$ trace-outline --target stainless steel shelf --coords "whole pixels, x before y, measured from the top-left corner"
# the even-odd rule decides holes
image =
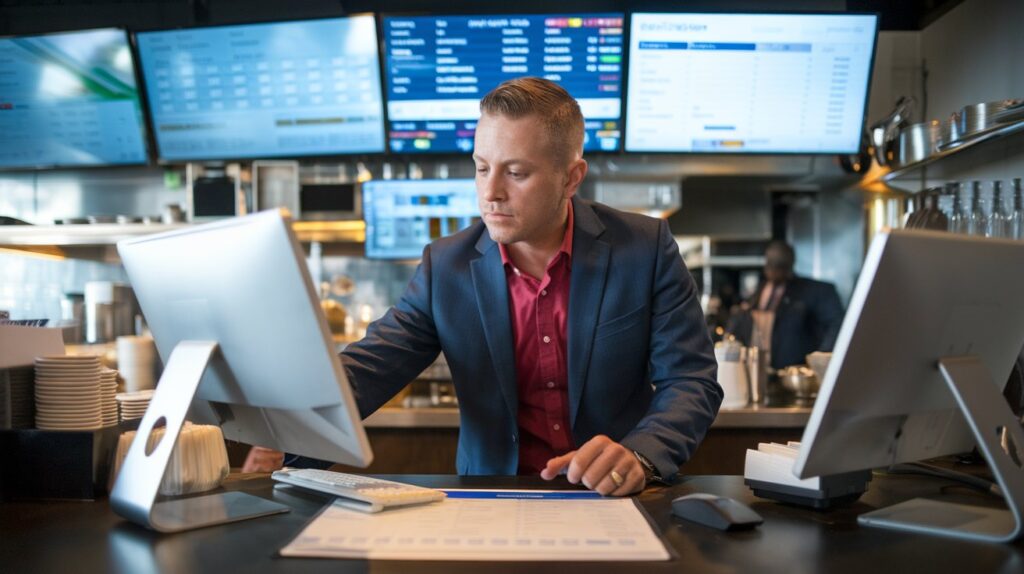
[[[1024,120],[1019,120],[1014,122],[996,126],[968,137],[958,142],[953,142],[946,146],[940,147],[939,151],[920,161],[896,168],[880,176],[880,181],[889,182],[904,179],[918,178],[925,167],[942,162],[948,158],[959,154],[978,145],[1024,131]]]

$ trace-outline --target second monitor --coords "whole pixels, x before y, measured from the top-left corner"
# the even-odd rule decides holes
[[[362,184],[364,217],[366,224],[366,256],[370,258],[387,259],[418,259],[426,245],[434,240],[457,232],[480,220],[474,179],[452,179],[448,180],[373,180]]]

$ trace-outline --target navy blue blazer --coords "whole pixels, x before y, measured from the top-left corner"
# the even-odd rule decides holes
[[[844,310],[835,286],[830,283],[796,276],[786,282],[786,287],[775,313],[771,344],[771,366],[777,370],[788,366],[804,364],[806,355],[815,351],[832,351],[844,316]],[[751,314],[747,311],[733,317],[730,321],[727,331],[734,334],[743,344],[748,345],[752,336],[753,322]],[[751,306],[757,305],[763,284],[757,290],[750,302]]]
[[[716,415],[723,395],[716,379],[717,366],[694,284],[666,222],[574,198],[574,233],[567,334],[568,390],[571,431],[577,446],[602,433],[649,458],[664,477],[672,477],[696,449]],[[515,475],[518,468],[519,432],[517,421],[518,396],[508,290],[500,251],[481,222],[452,236],[438,240],[425,248],[421,263],[399,302],[369,328],[366,337],[340,354],[363,417],[367,417],[411,381],[443,351],[450,367],[461,413],[456,472],[466,475]]]

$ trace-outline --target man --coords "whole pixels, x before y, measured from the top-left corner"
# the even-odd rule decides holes
[[[764,281],[749,302],[744,304],[744,312],[734,317],[727,329],[746,345],[753,344],[768,351],[772,368],[778,369],[797,364],[804,364],[806,355],[815,351],[832,351],[844,315],[844,311],[835,287],[830,283],[799,277],[794,274],[795,252],[789,244],[783,241],[772,241],[765,251]]]
[[[569,480],[608,495],[629,495],[659,477],[671,479],[695,450],[716,415],[723,394],[716,381],[716,362],[693,284],[665,221],[620,212],[573,197],[588,171],[582,156],[583,120],[578,104],[557,84],[533,77],[506,82],[483,98],[475,139],[476,182],[482,222],[427,246],[415,275],[399,302],[368,329],[367,336],[340,355],[364,418],[381,406],[443,352],[451,370],[461,415],[456,469],[461,474],[502,475],[539,473],[548,480],[565,471]]]

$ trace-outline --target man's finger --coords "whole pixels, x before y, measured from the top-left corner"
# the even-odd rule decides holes
[[[547,462],[545,467],[541,472],[541,477],[546,480],[550,480],[565,470],[575,455],[577,451],[574,450],[562,455],[554,457]]]
[[[567,478],[571,483],[576,484],[581,481],[587,469],[608,445],[614,444],[607,436],[599,435],[588,441],[579,449],[569,465],[567,474]]]

